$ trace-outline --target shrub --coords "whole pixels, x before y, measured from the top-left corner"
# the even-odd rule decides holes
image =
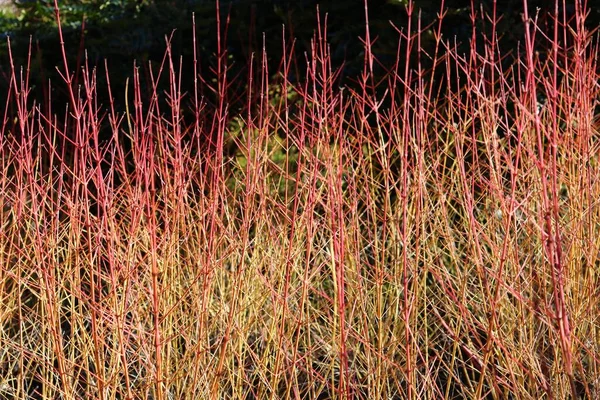
[[[338,87],[327,41],[327,25],[321,20],[313,41],[305,79],[292,82],[288,77],[294,61],[289,51],[274,82],[263,53],[251,59],[241,95],[246,105],[240,113],[230,109],[226,94],[231,86],[225,43],[216,57],[214,82],[201,76],[190,89],[180,86],[180,66],[168,45],[163,65],[151,75],[154,96],[144,103],[138,68],[133,72],[125,94],[126,112],[115,112],[109,72],[104,70],[110,101],[107,112],[96,100],[98,72],[84,65],[80,89],[73,86],[64,47],[63,85],[71,100],[67,109],[55,108],[50,97],[45,110],[29,100],[27,67],[22,76],[13,66],[9,104],[18,112],[15,121],[4,120],[0,134],[2,223],[0,227],[0,369],[0,392],[7,398],[472,398],[598,398],[598,268],[599,264],[598,93],[597,43],[584,24],[586,10],[578,8],[572,21],[553,16],[548,32],[525,12],[523,47],[516,50],[514,63],[505,63],[495,33],[499,15],[476,16],[491,24],[490,32],[465,55],[436,31],[437,52],[425,53],[419,45],[424,27],[410,23],[399,35],[397,62],[381,82],[373,78],[372,34],[367,23],[364,40],[365,60],[359,90]],[[414,51],[417,58],[432,57],[432,70],[403,63]],[[108,120],[111,134],[106,141],[99,140],[102,120]],[[181,118],[186,99],[192,104],[192,124]],[[155,89],[161,79],[169,84],[166,94]],[[216,93],[212,103],[199,95],[204,91]],[[537,45],[551,49],[543,58],[536,52]],[[433,76],[447,79],[438,92]],[[408,5],[409,22],[416,10]],[[217,17],[218,33],[225,22]],[[195,41],[193,65],[198,66]]]

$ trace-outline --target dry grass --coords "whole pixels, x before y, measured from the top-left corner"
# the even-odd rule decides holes
[[[253,61],[248,72],[247,110],[234,116],[227,107],[226,53],[219,52],[214,104],[199,99],[199,83],[188,93],[197,120],[186,125],[180,117],[184,92],[170,51],[156,79],[170,79],[169,108],[164,110],[156,98],[142,105],[138,72],[132,79],[133,98],[124,116],[108,110],[112,139],[99,143],[102,110],[95,102],[95,74],[86,68],[82,91],[76,91],[65,74],[72,102],[63,118],[29,103],[27,80],[14,70],[9,102],[19,111],[14,125],[6,118],[1,132],[0,221],[0,398],[197,399],[355,398],[360,399],[539,399],[596,398],[600,396],[599,297],[600,216],[597,43],[583,27],[584,10],[577,10],[577,20],[559,21],[547,40],[530,20],[523,53],[510,68],[503,70],[495,37],[485,38],[486,55],[473,51],[466,59],[439,37],[432,70],[410,69],[399,62],[381,84],[389,90],[376,95],[368,25],[361,91],[337,90],[323,30],[316,33],[305,83],[294,85],[285,79],[292,57],[282,60],[282,81],[272,85],[263,61]],[[419,52],[420,26],[409,26],[401,36],[398,56]],[[452,84],[436,96],[431,79],[436,70],[444,71]],[[536,57],[536,45],[546,40],[552,50],[544,62]]]

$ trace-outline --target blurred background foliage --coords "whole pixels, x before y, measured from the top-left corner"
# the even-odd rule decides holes
[[[165,37],[172,35],[172,49],[175,60],[182,56],[183,87],[191,92],[193,79],[192,13],[195,13],[200,72],[209,81],[214,75],[210,69],[216,64],[217,42],[216,0],[58,0],[70,69],[80,71],[86,53],[90,66],[98,66],[98,102],[108,106],[104,61],[108,62],[112,89],[118,110],[123,110],[125,81],[132,75],[134,59],[139,67],[144,94],[150,96],[150,60],[157,69],[165,53]],[[364,61],[363,43],[358,39],[365,36],[365,9],[363,0],[220,0],[220,10],[223,26],[229,14],[226,44],[227,59],[230,77],[247,73],[247,62],[252,53],[259,53],[263,46],[263,31],[271,75],[277,71],[283,52],[282,40],[284,35],[289,48],[292,36],[297,40],[294,49],[297,61],[289,77],[293,82],[306,73],[305,52],[310,54],[310,44],[317,27],[317,4],[322,22],[327,14],[327,40],[331,47],[332,64],[335,68],[343,65],[338,84],[353,86],[363,69]],[[0,98],[6,99],[10,74],[7,37],[12,48],[15,68],[26,65],[30,40],[32,44],[30,85],[34,88],[42,85],[44,90],[32,90],[30,97],[43,105],[51,89],[54,104],[67,104],[67,93],[55,68],[62,68],[62,59],[56,25],[53,0],[5,0],[0,12]],[[396,27],[406,31],[408,23],[407,0],[370,0],[368,9],[373,50],[381,64],[375,73],[381,74],[395,62],[399,36]],[[460,52],[468,53],[472,30],[471,0],[456,0],[445,4],[446,12],[442,29],[444,38],[457,43]],[[522,0],[507,0],[497,12],[504,15],[498,25],[503,48],[508,55],[515,55],[523,36],[522,19]],[[424,30],[422,46],[427,52],[434,44],[433,32],[437,27],[436,18],[440,11],[440,0],[414,0],[413,32],[420,16]],[[554,1],[529,0],[530,16],[538,13],[541,23],[552,23],[547,14],[553,12]],[[474,5],[479,14],[492,12],[493,0],[483,0]],[[588,21],[589,27],[599,26],[600,8],[592,8]],[[490,29],[490,23],[479,17],[477,29],[483,32]],[[568,0],[566,7],[567,19],[574,11],[573,0]],[[165,78],[162,88],[166,89],[168,82]],[[47,86],[48,79],[52,79],[52,86]],[[240,87],[231,87],[232,93]]]

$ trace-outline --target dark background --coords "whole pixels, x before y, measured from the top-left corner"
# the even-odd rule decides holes
[[[182,75],[184,88],[191,93],[193,78],[192,12],[196,15],[197,44],[201,75],[209,81],[214,75],[210,68],[216,64],[217,45],[216,2],[212,0],[63,0],[59,2],[70,69],[80,72],[86,50],[90,67],[97,66],[98,100],[101,105],[108,105],[104,61],[108,60],[112,91],[119,111],[124,108],[124,88],[126,79],[132,76],[134,58],[140,69],[143,96],[149,96],[149,60],[157,70],[165,51],[165,36],[173,33],[172,48],[176,60],[183,55]],[[281,0],[271,1],[249,0],[222,0],[220,4],[222,23],[230,16],[227,32],[226,48],[231,79],[241,73],[243,83],[250,54],[262,50],[262,33],[265,32],[270,74],[276,74],[282,57],[282,41],[284,34],[288,44],[295,38],[296,63],[289,77],[293,82],[304,76],[306,63],[304,53],[310,51],[310,42],[317,27],[317,4],[322,18],[327,14],[327,40],[331,46],[333,67],[343,67],[338,85],[353,85],[363,69],[364,59],[363,46],[359,38],[365,37],[365,8],[362,0]],[[30,102],[36,101],[43,107],[51,89],[54,108],[68,101],[66,86],[56,71],[56,65],[62,70],[62,60],[56,26],[53,1],[15,0],[16,16],[8,14],[0,18],[0,99],[6,100],[10,75],[10,65],[7,50],[7,38],[10,37],[15,68],[26,65],[30,38],[32,42],[30,78]],[[372,48],[381,64],[375,72],[380,75],[395,62],[399,35],[390,22],[399,28],[406,29],[408,20],[406,0],[370,0],[368,4],[371,38],[376,40]],[[496,29],[501,37],[501,47],[507,56],[505,62],[509,63],[522,48],[519,44],[523,37],[522,0],[503,1],[498,13],[503,15]],[[472,29],[472,1],[446,1],[446,13],[442,27],[443,36],[447,41],[456,38],[460,52],[468,52]],[[423,28],[433,23],[429,30],[437,29],[437,16],[440,11],[440,0],[416,0],[412,26],[415,30],[419,14]],[[529,0],[529,12],[532,17],[538,12],[540,24],[553,25],[549,16],[554,10],[553,1]],[[480,15],[492,12],[493,0],[475,1],[478,31],[489,32],[490,26]],[[593,7],[586,24],[591,28],[598,27],[600,7]],[[424,33],[422,46],[426,49],[433,47],[433,35]],[[565,12],[568,20],[574,13],[573,1],[568,1]],[[167,88],[168,80],[163,80],[162,90]],[[241,87],[231,86],[232,93]],[[81,73],[75,77],[81,83]],[[47,83],[50,78],[53,83],[50,88]]]

